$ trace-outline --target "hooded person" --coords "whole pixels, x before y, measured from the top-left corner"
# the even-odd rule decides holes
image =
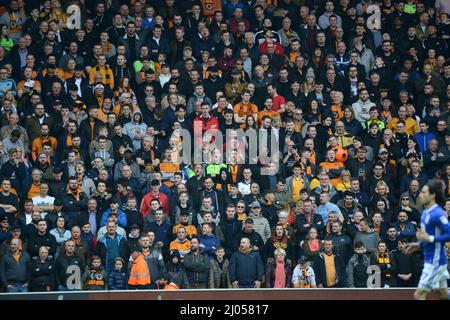
[[[137,109],[133,111],[132,117],[131,121],[125,124],[123,128],[123,133],[127,135],[131,138],[133,145],[134,150],[139,150],[141,147],[141,142],[146,133],[147,128],[147,124],[143,122],[143,117],[141,111]]]
[[[164,278],[171,288],[170,284],[174,284],[180,289],[184,288],[188,288],[189,284],[187,276],[183,265],[181,262],[181,253],[177,250],[173,250],[170,254],[170,259],[166,266],[166,274]]]
[[[219,172],[219,175],[215,177],[215,183],[216,189],[221,190],[225,192],[229,192],[231,184],[233,184],[232,178],[230,173],[227,168],[221,168]]]

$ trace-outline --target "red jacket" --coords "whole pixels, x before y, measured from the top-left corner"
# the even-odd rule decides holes
[[[284,53],[284,49],[282,45],[275,41],[273,41],[274,46],[275,48],[274,53],[283,57]],[[267,54],[267,45],[268,45],[267,41],[265,41],[259,46],[262,55],[263,54]]]
[[[149,193],[144,196],[141,205],[140,209],[141,215],[142,215],[144,219],[150,212],[151,208],[150,204],[151,200],[155,198],[159,200],[160,204],[164,209],[164,213],[169,216],[169,201],[167,195],[161,192],[156,196],[156,194],[155,196],[151,190]]]
[[[201,128],[202,133],[203,132],[207,130],[211,130],[213,133],[215,130],[219,130],[219,123],[217,118],[211,115],[208,119],[204,119],[201,115],[194,119],[194,132],[195,132]]]

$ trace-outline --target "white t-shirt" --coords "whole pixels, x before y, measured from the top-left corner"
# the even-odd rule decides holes
[[[55,200],[55,198],[50,196],[47,196],[44,198],[40,196],[32,197],[33,205],[38,206],[49,207],[53,205]],[[41,218],[44,219],[48,212],[41,212]]]

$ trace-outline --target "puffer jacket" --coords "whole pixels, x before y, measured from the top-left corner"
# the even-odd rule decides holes
[[[125,290],[127,289],[127,285],[128,277],[126,273],[120,270],[112,269],[108,276],[108,286],[109,290]]]
[[[228,272],[229,268],[229,260],[225,258],[224,259],[222,267],[221,269],[219,263],[216,259],[211,259],[211,267],[209,277],[209,288],[232,288]]]
[[[347,265],[346,271],[347,275],[347,287],[352,288],[367,288],[367,280],[368,276],[367,269],[370,265],[371,260],[369,255],[363,253],[360,257],[358,254],[354,254],[350,259]]]

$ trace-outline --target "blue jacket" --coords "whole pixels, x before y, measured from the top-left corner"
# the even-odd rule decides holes
[[[415,140],[416,139],[419,146],[420,152],[422,152],[428,149],[428,145],[429,141],[436,138],[435,134],[431,133],[433,132],[428,132],[425,134],[424,134],[421,132],[418,133],[414,135]]]
[[[118,234],[116,234],[114,240],[117,241],[118,249],[118,256],[110,257],[108,255],[108,244],[107,240],[108,234],[106,234],[98,240],[96,247],[95,252],[101,259],[102,263],[106,270],[108,272],[114,268],[114,258],[121,257],[125,262],[123,269],[124,272],[127,268],[126,262],[128,261],[130,256],[127,241],[125,237]],[[108,260],[110,264],[108,266]]]
[[[6,177],[11,179],[11,186],[16,190],[20,197],[22,195],[24,183],[23,181],[26,179],[27,171],[26,173],[26,168],[23,162],[19,162],[19,166],[17,167],[9,161],[8,161],[1,166],[0,174],[1,176],[6,178]]]
[[[123,228],[126,228],[127,226],[127,220],[125,212],[119,209],[118,210],[117,215],[118,221],[118,225]],[[111,209],[108,209],[103,215],[100,223],[100,227],[102,227],[106,225],[108,217],[111,215]]]
[[[416,230],[414,224],[408,221],[405,225],[404,228],[403,232],[400,227],[400,222],[396,221],[392,226],[396,229],[398,238],[403,238],[403,237],[408,239],[408,241],[414,241],[415,239]]]
[[[108,277],[108,286],[109,290],[126,290],[127,288],[128,277],[126,273],[115,269],[112,269]]]
[[[215,249],[220,246],[220,241],[216,236],[212,235],[207,236],[203,235],[199,240],[200,244],[203,244],[205,247],[201,250],[208,255],[210,259],[214,258],[215,254]]]
[[[244,254],[239,251],[232,253],[229,268],[229,272],[230,282],[238,281],[240,286],[248,286],[252,285],[256,281],[262,281],[264,273],[264,266],[259,252],[253,251],[248,254]]]
[[[172,234],[172,229],[171,225],[165,222],[164,222],[160,225],[158,225],[156,221],[153,222],[148,224],[147,227],[155,232],[155,243],[159,241],[163,242],[165,248],[166,247],[167,247],[170,242],[170,238]]]
[[[212,36],[210,36],[206,39],[202,37],[201,39],[198,34],[193,37],[192,45],[193,43],[193,53],[195,57],[196,58],[200,60],[201,58],[201,52],[203,51],[207,51],[211,53],[215,53],[215,44],[212,38]]]
[[[0,81],[0,95],[1,99],[4,95],[4,94],[2,91],[2,90],[11,91],[14,96],[17,94],[17,87],[15,81],[12,79],[7,79],[3,81]]]

